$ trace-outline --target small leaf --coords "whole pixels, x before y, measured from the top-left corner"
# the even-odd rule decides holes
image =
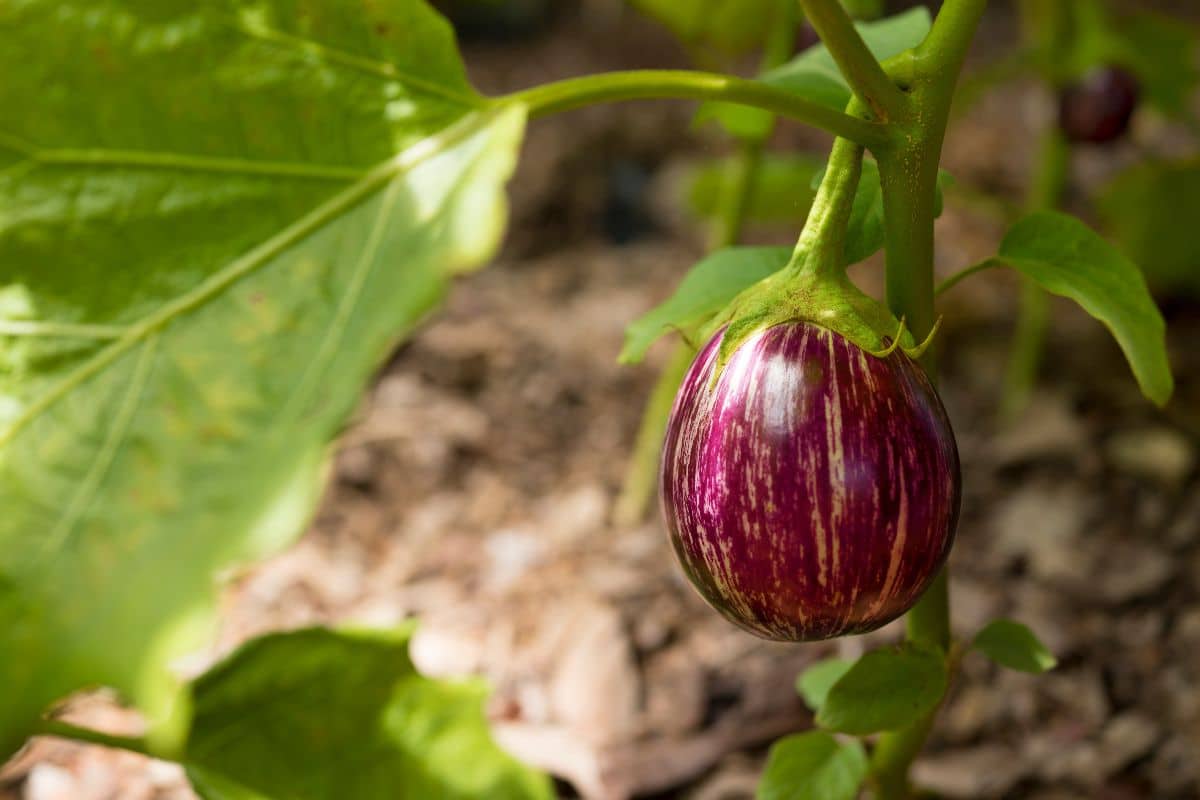
[[[757,800],[854,800],[868,772],[868,761],[862,745],[857,741],[840,742],[828,733],[819,730],[784,737],[772,745],[764,772],[756,794]]]
[[[1100,190],[1097,201],[1105,229],[1142,269],[1152,289],[1168,291],[1186,291],[1200,296],[1200,236],[1180,235],[1200,218],[1200,160],[1191,159],[1181,162],[1140,163],[1122,172]]]
[[[815,194],[812,184],[813,176],[823,168],[823,162],[817,157],[802,154],[790,155],[768,153],[763,156],[749,195],[746,211],[746,220],[765,222],[801,222],[806,218]],[[696,165],[684,179],[686,205],[695,216],[707,219],[717,218],[723,211],[723,199],[731,165],[727,160],[702,162]]]
[[[1159,406],[1165,404],[1174,389],[1165,343],[1165,324],[1149,293],[1141,272],[1123,254],[1076,218],[1059,212],[1038,211],[1020,220],[1010,229],[1000,246],[998,260],[1022,272],[1048,291],[1075,300],[1091,315],[1107,326],[1121,347],[1144,394]]]
[[[941,700],[947,686],[947,673],[942,653],[932,649],[908,645],[900,647],[873,651],[863,656],[830,689],[816,717],[817,724],[828,730],[860,735],[901,728],[913,723],[934,709]]]
[[[785,64],[761,74],[759,80],[809,100],[840,110],[845,108],[851,97],[851,90],[826,47],[821,43],[807,49]],[[856,27],[871,51],[880,61],[885,60],[921,43],[930,30],[931,20],[928,8],[917,7],[908,11],[874,22],[857,23]],[[709,103],[701,106],[697,114],[697,121],[717,120],[736,136],[751,137],[761,135],[763,128],[763,112],[731,104]]]
[[[998,619],[991,622],[980,631],[973,640],[972,646],[1001,666],[1020,671],[1037,674],[1053,669],[1057,662],[1055,658],[1028,627],[1018,622],[1005,619]]]
[[[811,709],[818,711],[824,703],[829,691],[835,683],[853,667],[854,662],[842,659],[831,658],[820,661],[809,667],[801,673],[796,682],[796,689]]]
[[[729,303],[743,289],[784,267],[792,253],[791,248],[775,247],[732,247],[715,251],[696,264],[683,279],[673,295],[664,302],[630,324],[625,332],[625,345],[620,355],[621,363],[638,363],[653,342],[671,328],[685,329],[704,323]]]
[[[265,636],[249,642],[197,680],[193,686],[194,719],[184,760],[194,787],[205,800],[323,800],[336,797],[359,798],[390,797],[521,800],[548,800],[554,795],[548,778],[504,753],[492,740],[483,708],[486,690],[479,682],[440,682],[418,675],[408,655],[409,632],[341,632],[317,628]]]

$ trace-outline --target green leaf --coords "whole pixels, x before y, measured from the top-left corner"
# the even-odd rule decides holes
[[[624,346],[619,358],[622,363],[638,363],[655,340],[671,329],[687,330],[702,324],[727,305],[743,289],[784,267],[791,256],[791,249],[782,247],[752,247],[741,246],[715,250],[691,268],[670,298],[630,324],[626,329]]]
[[[633,6],[668,27],[677,38],[698,51],[716,49],[728,55],[736,55],[760,47],[778,18],[778,10],[786,0],[631,0]]]
[[[813,179],[823,168],[823,162],[815,156],[803,154],[789,155],[767,153],[763,156],[747,201],[746,218],[751,221],[766,222],[801,222],[806,218],[814,196]],[[683,182],[686,206],[697,218],[716,219],[723,211],[723,199],[726,195],[730,164],[728,160],[702,162],[694,166]]]
[[[1057,662],[1055,658],[1027,626],[1015,621],[1004,619],[997,619],[985,626],[975,637],[972,644],[973,648],[978,649],[993,661],[1002,666],[1019,671],[1037,674],[1053,669]]]
[[[819,711],[833,685],[839,680],[851,669],[855,662],[842,659],[832,658],[819,661],[806,669],[799,675],[796,684],[797,691],[812,710]]]
[[[757,800],[854,800],[867,774],[869,764],[861,743],[852,740],[842,743],[826,732],[812,731],[785,737],[771,747],[763,776],[756,793]]]
[[[933,649],[908,645],[901,647],[872,651],[859,659],[830,689],[816,717],[817,724],[828,730],[860,735],[906,727],[936,708],[947,688],[947,672],[942,654]]]
[[[1200,236],[1191,235],[1190,230],[1200,216],[1200,161],[1193,159],[1181,162],[1140,163],[1118,175],[1101,189],[1096,199],[1105,229],[1142,269],[1152,289],[1167,291],[1186,291],[1200,296]]]
[[[1165,343],[1165,324],[1147,289],[1145,281],[1137,267],[1119,251],[1076,218],[1059,212],[1040,211],[1023,218],[1010,229],[999,247],[998,261],[1022,272],[1048,291],[1074,300],[1109,329],[1122,349],[1144,394],[1156,404],[1165,405],[1174,389]]]
[[[503,752],[492,740],[483,708],[487,690],[480,682],[443,682],[419,676],[408,655],[409,632],[340,632],[316,628],[266,636],[249,642],[197,680],[193,686],[194,718],[184,760],[198,793],[207,800],[325,800],[329,798],[444,798],[448,800],[548,800],[554,796],[549,779]]]
[[[762,74],[759,80],[807,99],[840,110],[845,108],[853,94],[826,47],[820,43],[807,49],[787,63]],[[873,54],[881,61],[899,54],[921,43],[931,28],[929,9],[919,6],[897,15],[873,22],[856,23],[856,27]],[[698,121],[717,120],[735,135],[752,138],[761,134],[763,125],[762,112],[730,104],[710,103],[701,106],[696,117]]]
[[[0,740],[0,758],[16,749],[46,705],[81,686],[111,685],[150,714],[153,740],[164,749],[180,735],[188,715],[165,663],[205,638],[218,570],[292,540],[316,504],[327,448],[382,358],[441,300],[451,275],[479,264],[495,249],[505,219],[504,186],[522,134],[523,109],[489,107],[469,86],[448,25],[419,0],[295,4],[287,0],[31,0],[3,7],[0,106],[21,111],[0,120],[0,152],[10,165],[0,175],[0,531]]]

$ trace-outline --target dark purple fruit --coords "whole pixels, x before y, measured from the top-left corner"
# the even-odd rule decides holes
[[[1060,93],[1059,116],[1060,128],[1068,140],[1073,142],[1102,144],[1114,141],[1126,132],[1139,99],[1140,87],[1136,77],[1128,71],[1119,67],[1108,66],[1095,68],[1087,73],[1077,82],[1064,87]]]
[[[840,335],[808,322],[778,324],[753,334],[734,351],[714,384],[721,331],[702,349],[684,379],[671,414],[664,447],[660,490],[671,540],[682,567],[702,596],[729,620],[762,637],[788,641],[807,641],[874,630],[909,610],[930,583],[948,556],[958,515],[961,482],[956,444],[944,407],[920,366],[898,350],[883,358],[867,353]]]

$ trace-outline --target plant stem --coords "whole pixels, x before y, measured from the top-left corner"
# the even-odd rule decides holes
[[[494,103],[521,103],[528,107],[529,115],[534,118],[599,103],[644,99],[678,98],[717,101],[751,106],[806,123],[867,146],[881,145],[888,139],[885,127],[879,123],[857,118],[764,83],[719,74],[685,70],[635,70],[596,74],[549,83],[496,98]]]
[[[1028,277],[1022,277],[1018,317],[1005,374],[999,415],[1003,421],[1012,421],[1027,405],[1037,378],[1049,320],[1049,296]],[[1035,168],[1026,204],[1028,211],[1055,208],[1059,205],[1069,176],[1071,145],[1053,123],[1042,135]]]
[[[121,749],[149,756],[153,756],[147,743],[142,738],[119,736],[78,726],[59,720],[42,720],[36,733],[40,735],[60,737],[107,747]]]
[[[986,5],[986,0],[946,0],[927,38],[916,50],[910,99],[915,109],[911,122],[905,121],[893,147],[877,150],[884,204],[888,303],[894,314],[905,317],[915,338],[923,339],[934,325],[933,263],[935,191],[941,151],[956,83],[969,46]],[[882,734],[872,755],[871,778],[878,800],[903,800],[912,794],[907,772],[933,726],[936,709],[909,728]],[[949,650],[950,639],[948,573],[945,567],[907,616],[907,640]],[[936,377],[936,346],[926,352],[923,362],[932,379]]]
[[[696,352],[685,342],[676,342],[671,357],[657,379],[643,412],[630,461],[620,493],[614,505],[613,518],[617,526],[635,525],[643,519],[657,486],[660,453],[671,407],[682,380]]]
[[[903,116],[908,107],[907,99],[868,48],[849,16],[838,0],[800,0],[800,4],[808,20],[829,51],[854,93],[874,114],[877,119],[884,122]]]
[[[839,137],[833,144],[825,174],[818,189],[788,268],[813,275],[840,276],[845,272],[845,236],[862,170],[863,147]]]

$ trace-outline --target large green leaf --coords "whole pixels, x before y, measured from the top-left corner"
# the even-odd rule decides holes
[[[868,759],[861,743],[854,740],[840,742],[827,732],[811,731],[785,737],[772,745],[764,772],[756,793],[757,800],[855,800],[868,771]]]
[[[504,224],[503,184],[512,168],[523,125],[523,110],[490,108],[468,85],[448,26],[419,0],[308,3],[291,0],[26,0],[0,5],[0,155],[8,165],[0,175],[0,648],[0,757],[16,748],[48,703],[82,686],[114,686],[148,712],[164,745],[187,721],[165,662],[204,635],[216,570],[287,541],[298,532],[316,500],[326,449],[380,359],[439,301],[451,273],[477,265],[493,251]]]
[[[620,357],[621,363],[638,363],[656,340],[671,329],[688,330],[704,323],[734,299],[740,291],[784,267],[792,254],[791,248],[738,246],[714,251],[692,267],[671,297],[626,327],[624,345]]]
[[[1166,350],[1164,321],[1148,291],[1145,281],[1137,266],[1110,244],[1075,217],[1057,212],[1040,210],[1015,223],[1002,241],[996,261],[1011,266],[1031,278],[1045,290],[1072,299],[1108,328],[1121,347],[1144,394],[1158,405],[1166,404],[1173,390],[1173,381]]]
[[[846,107],[851,97],[851,91],[827,48],[821,43],[805,50],[787,63],[762,74],[759,80],[807,99],[840,110]],[[927,8],[920,6],[897,15],[873,22],[855,23],[870,51],[881,61],[896,55],[921,43],[931,28],[931,18]],[[751,137],[760,135],[763,129],[763,113],[757,110],[721,103],[709,103],[701,107],[697,118],[701,120],[716,119],[735,135]]]
[[[828,690],[816,718],[818,725],[828,730],[860,735],[906,727],[936,708],[946,690],[948,676],[942,653],[931,648],[908,645],[902,647],[877,650],[865,654]]]
[[[248,643],[194,683],[194,719],[184,759],[195,787],[206,800],[330,800],[337,798],[441,798],[445,800],[548,800],[554,795],[548,778],[507,755],[492,741],[483,709],[487,690],[480,682],[438,682],[417,674],[407,653],[409,633],[335,632],[323,628],[266,636]]]
[[[1103,188],[1096,198],[1105,223],[1104,229],[1111,233],[1121,247],[1141,267],[1152,289],[1170,291],[1181,290],[1200,295],[1200,236],[1193,235],[1192,228],[1200,217],[1200,161],[1192,159],[1186,161],[1141,163],[1121,173]]]

